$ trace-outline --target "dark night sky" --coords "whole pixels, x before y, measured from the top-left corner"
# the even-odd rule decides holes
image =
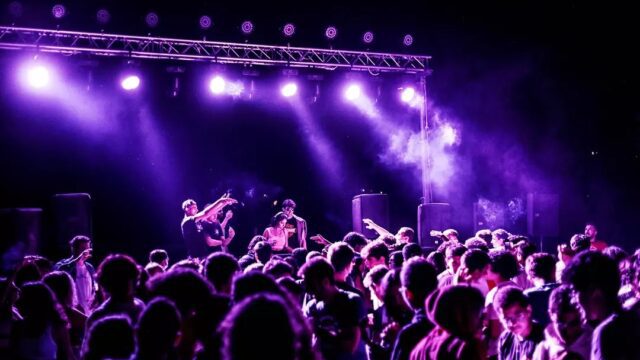
[[[599,223],[603,237],[631,248],[640,244],[633,234],[640,213],[638,184],[640,169],[637,54],[637,29],[629,5],[606,3],[524,1],[446,2],[409,2],[371,6],[368,2],[333,3],[233,3],[196,1],[168,2],[65,1],[69,15],[57,24],[49,13],[54,2],[22,1],[23,13],[15,25],[93,31],[101,30],[94,20],[96,10],[105,5],[113,18],[104,31],[145,35],[144,15],[152,9],[158,13],[161,23],[152,35],[242,42],[238,24],[251,18],[257,29],[248,41],[265,44],[285,44],[278,30],[288,20],[298,25],[292,46],[327,47],[323,34],[326,25],[336,25],[340,34],[333,47],[365,50],[359,39],[365,30],[374,31],[376,39],[370,51],[407,52],[433,55],[429,94],[434,110],[451,114],[464,129],[457,153],[457,172],[448,189],[436,195],[454,205],[457,226],[468,234],[471,230],[471,203],[480,197],[503,202],[531,191],[560,193],[562,238],[580,230],[587,220]],[[414,225],[420,190],[409,168],[384,166],[378,156],[385,143],[357,117],[327,96],[313,110],[323,132],[328,134],[348,173],[336,190],[313,159],[293,113],[281,105],[237,103],[226,104],[196,93],[196,82],[208,68],[203,64],[188,64],[182,96],[172,100],[156,89],[167,89],[171,79],[163,70],[167,64],[146,62],[142,64],[153,80],[137,100],[109,93],[108,75],[117,72],[121,61],[100,59],[95,93],[114,105],[109,117],[120,133],[106,135],[80,129],[59,106],[13,96],[13,90],[6,85],[0,93],[0,166],[4,169],[0,189],[0,207],[46,207],[53,193],[89,191],[94,199],[94,238],[106,250],[128,250],[139,256],[155,246],[179,249],[179,201],[193,196],[202,204],[229,188],[242,195],[251,186],[269,197],[250,202],[238,213],[243,243],[253,230],[245,224],[265,225],[270,201],[289,195],[299,200],[301,213],[309,219],[313,231],[321,231],[335,238],[349,229],[350,198],[362,188],[390,193],[393,226]],[[147,152],[149,126],[160,134],[163,152]],[[204,34],[196,27],[199,15],[209,13],[216,25]],[[14,53],[2,52],[2,78],[8,80]],[[414,34],[415,44],[409,51],[400,44],[405,33]],[[3,0],[0,21],[6,25],[13,23]],[[418,119],[408,115],[396,118],[407,125]],[[323,87],[337,82],[337,75],[328,75]],[[397,78],[385,77],[383,86],[392,87]],[[272,70],[264,70],[262,79],[275,79]],[[401,108],[388,102],[389,111],[402,112]]]

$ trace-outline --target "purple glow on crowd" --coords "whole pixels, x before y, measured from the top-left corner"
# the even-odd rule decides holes
[[[297,94],[297,90],[298,90],[297,84],[291,82],[286,84],[281,88],[281,94],[285,97],[291,97]]]
[[[129,75],[124,78],[121,82],[121,87],[125,90],[129,91],[134,90],[138,88],[141,82],[140,78],[136,75]]]
[[[209,90],[215,95],[219,95],[223,93],[224,93],[226,86],[226,81],[220,76],[215,76],[210,80],[209,85]]]

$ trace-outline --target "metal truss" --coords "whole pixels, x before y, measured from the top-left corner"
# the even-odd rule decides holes
[[[427,56],[323,49],[217,42],[110,34],[12,27],[1,26],[0,31],[0,49],[31,49],[43,52],[58,53],[67,55],[80,54],[90,54],[100,56],[116,56],[138,58],[209,62],[254,65],[318,68],[327,70],[344,69],[374,72],[389,72],[415,74],[427,74],[429,70],[428,64],[431,57]]]

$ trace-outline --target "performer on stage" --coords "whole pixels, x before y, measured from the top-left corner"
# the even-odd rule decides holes
[[[598,232],[597,228],[594,224],[588,223],[585,228],[584,234],[590,239],[591,246],[591,250],[600,251],[602,251],[608,246],[606,242],[602,240],[597,238]]]
[[[307,225],[304,219],[294,214],[294,211],[296,207],[296,203],[291,199],[285,199],[282,204],[282,212],[287,218],[286,228],[288,239],[288,243],[291,248],[299,248],[297,247],[307,248],[307,244],[306,240],[307,234]]]
[[[287,220],[287,216],[282,212],[278,212],[272,219],[271,223],[269,227],[265,229],[263,235],[267,240],[267,242],[271,245],[273,252],[278,253],[284,253],[282,252],[290,253],[292,250],[288,243],[288,236],[286,228]]]
[[[222,251],[226,252],[227,247],[236,234],[232,226],[226,229],[228,222],[232,216],[231,210],[227,210],[225,218],[221,221],[219,220],[222,216],[222,211],[220,211],[214,215],[200,221],[203,233],[216,242],[220,241],[221,245],[213,245],[208,248],[209,253],[218,252]]]
[[[233,210],[227,210],[225,214],[224,218],[222,218],[222,211],[218,215],[218,219],[220,222],[221,227],[227,243],[223,245],[222,250],[224,252],[228,252],[227,248],[229,244],[235,236],[235,230],[229,225],[229,221],[233,218]]]
[[[210,252],[208,247],[215,246],[220,246],[224,243],[219,240],[215,240],[203,231],[201,221],[208,218],[222,210],[225,206],[237,203],[237,201],[226,194],[200,212],[198,209],[197,203],[191,199],[185,200],[182,204],[182,208],[184,212],[184,217],[181,224],[182,235],[187,247],[189,257],[204,259]]]

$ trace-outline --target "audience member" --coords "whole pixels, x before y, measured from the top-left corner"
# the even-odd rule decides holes
[[[551,323],[545,330],[545,340],[540,343],[536,349],[533,358],[535,360],[568,359],[574,358],[589,359],[591,350],[592,330],[588,325],[584,325],[581,316],[581,312],[573,300],[573,293],[571,287],[566,285],[562,285],[551,292],[548,311]]]
[[[419,257],[415,257],[407,260],[404,264],[401,273],[401,282],[402,286],[401,291],[405,302],[413,310],[413,317],[410,324],[405,325],[399,333],[395,342],[391,357],[392,360],[402,360],[409,359],[412,350],[418,343],[423,338],[433,329],[433,325],[426,316],[426,312],[424,306],[426,299],[438,286],[436,269],[427,261]]]
[[[410,360],[486,360],[486,349],[479,335],[482,328],[483,296],[477,288],[466,286],[447,286],[436,290],[428,297],[426,304],[427,316],[435,326],[416,346],[411,353]]]
[[[304,280],[304,284],[306,291],[315,297],[305,306],[304,313],[311,321],[317,341],[316,345],[322,355],[327,359],[366,359],[366,354],[364,344],[361,340],[360,324],[366,318],[361,298],[356,294],[342,291],[336,287],[333,268],[325,259],[314,258],[303,266],[300,270],[300,275]]]
[[[552,255],[544,253],[536,253],[527,258],[525,268],[528,278],[534,286],[524,291],[529,299],[532,309],[533,319],[545,328],[549,322],[548,305],[550,293],[561,284],[555,282],[555,260]]]
[[[498,342],[498,359],[503,360],[510,360],[531,359],[536,347],[544,338],[544,327],[532,320],[532,309],[529,300],[520,288],[513,286],[503,286],[497,291],[494,301],[494,308],[498,315],[505,330],[501,335]]]

